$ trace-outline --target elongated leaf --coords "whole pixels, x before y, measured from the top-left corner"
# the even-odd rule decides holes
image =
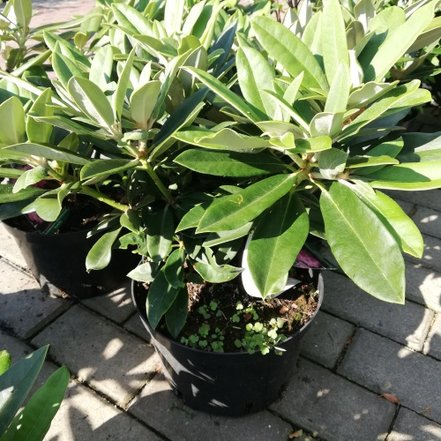
[[[69,372],[66,367],[61,367],[54,372],[48,379],[33,395],[28,402],[25,407],[13,420],[7,431],[2,437],[2,441],[14,441],[31,439],[34,441],[42,441],[50,427],[51,422],[60,407],[63,398],[69,381]]]
[[[0,434],[3,434],[29,393],[42,367],[49,346],[44,346],[34,352],[24,359],[20,360],[16,363],[0,377]]]
[[[9,145],[19,143],[25,141],[25,115],[23,106],[21,102],[17,97],[13,96],[0,104],[0,145]]]
[[[441,160],[436,161],[410,163],[404,163],[397,165],[388,166],[369,175],[368,178],[371,180],[370,185],[375,188],[379,188],[395,190],[424,190],[433,189],[441,187]]]
[[[441,17],[438,16],[434,18],[428,27],[424,29],[423,33],[419,35],[419,36],[408,50],[409,53],[411,53],[426,47],[440,40],[441,36]]]
[[[39,182],[47,177],[47,173],[45,167],[41,166],[37,166],[37,167],[24,171],[14,184],[13,192],[16,193],[30,186]]]
[[[348,188],[342,184],[334,182],[329,191],[323,190],[320,200],[320,208],[323,216],[327,241],[335,258],[345,273],[361,288],[370,294],[382,300],[397,303],[403,303],[405,292],[404,261],[399,247],[394,238],[376,214],[369,208]]]
[[[150,119],[153,110],[156,104],[156,101],[159,95],[161,85],[160,81],[149,81],[140,88],[133,92],[130,98],[130,108],[132,119],[137,123],[137,127],[143,129],[147,129],[151,126]]]
[[[355,168],[373,167],[381,165],[387,165],[398,164],[399,161],[389,156],[384,155],[380,156],[372,156],[364,155],[362,156],[352,156],[348,161],[348,168],[354,169]]]
[[[13,193],[13,185],[9,184],[0,184],[0,204],[5,204],[13,202],[23,201],[35,198],[45,192],[45,190],[39,188],[33,187],[24,189],[16,193]]]
[[[242,279],[245,289],[250,295],[259,296],[263,298],[269,295],[277,294],[283,291],[288,279],[288,274],[309,233],[309,220],[308,215],[300,201],[294,194],[290,193],[281,198],[273,207],[270,213],[262,216],[257,223],[256,227],[249,240],[244,251],[242,265],[245,269],[242,273]]]
[[[31,143],[27,143],[25,144],[18,144],[3,148],[0,151],[0,158],[9,158],[13,159],[18,158],[25,158],[29,156],[37,156],[49,160],[53,160],[75,164],[83,165],[88,164],[89,160],[60,147],[51,147],[43,145]]]
[[[273,155],[263,152],[250,155],[242,153],[223,151],[207,151],[195,149],[191,149],[185,151],[175,158],[174,162],[197,172],[219,176],[243,177],[258,176],[273,173],[281,173],[286,169],[286,165]]]
[[[339,74],[339,65],[343,66],[343,72],[349,72],[349,61],[345,25],[343,17],[342,8],[338,0],[324,0],[323,5],[323,13],[321,21],[321,40],[323,59],[327,79],[330,86],[335,81],[335,77]]]
[[[204,261],[199,261],[194,263],[193,266],[199,275],[206,281],[212,283],[223,283],[231,280],[238,276],[241,273],[242,269],[228,264],[220,265],[216,262],[215,258],[210,253],[212,252],[208,249],[206,249],[208,257],[204,255]]]
[[[216,132],[207,130],[186,130],[179,132],[174,135],[176,139],[180,140],[189,144],[210,149],[221,150],[225,150],[237,152],[251,152],[271,146],[269,141],[261,137],[244,135],[228,128],[224,128]]]
[[[93,130],[79,123],[72,119],[69,119],[60,115],[54,115],[56,116],[44,117],[32,117],[38,122],[52,124],[53,126],[58,127],[78,135],[82,135],[91,136],[95,138],[102,139],[107,139],[108,135],[103,131]]]
[[[3,177],[16,179],[20,177],[23,174],[24,170],[20,169],[5,167],[0,167],[0,177],[4,178]]]
[[[336,179],[339,174],[343,172],[346,166],[346,161],[349,155],[344,151],[335,148],[331,148],[331,149],[323,151],[318,154],[318,163],[320,170],[320,172],[325,179]]]
[[[168,283],[163,270],[161,270],[155,278],[149,289],[146,302],[146,310],[149,323],[154,330],[157,327],[161,319],[171,306],[177,297],[179,290],[174,288]]]
[[[268,95],[262,94],[263,89],[275,91],[273,83],[274,77],[274,72],[266,59],[260,52],[253,48],[245,45],[241,45],[236,57],[238,81],[243,95],[246,100],[261,111],[268,115],[270,119],[274,119],[277,108],[272,100],[268,99]]]
[[[152,30],[152,26],[148,19],[136,9],[127,4],[119,3],[112,2],[111,6],[114,13],[117,19],[120,24],[131,29],[136,33],[146,34],[147,35],[151,34]]]
[[[47,191],[41,195],[32,202],[26,207],[26,210],[31,210],[36,212],[40,218],[47,222],[52,222],[56,221],[61,212],[62,208],[62,199],[66,196],[65,187],[60,187],[53,190]]]
[[[249,232],[252,226],[252,222],[250,222],[237,229],[217,232],[209,234],[203,244],[204,247],[211,247],[231,242],[242,237],[246,236]]]
[[[176,289],[185,287],[184,280],[183,263],[184,265],[185,254],[183,248],[178,248],[171,253],[168,257],[163,269],[165,278],[170,285]]]
[[[203,204],[199,204],[195,206],[188,211],[186,213],[182,218],[179,223],[176,229],[176,233],[177,232],[183,231],[190,228],[196,228],[200,221],[208,206],[208,202]]]
[[[129,169],[134,168],[138,165],[139,161],[137,160],[115,159],[98,159],[90,162],[81,169],[80,174],[80,180],[85,181],[85,185],[91,185],[101,181],[114,174],[118,174]]]
[[[53,69],[63,87],[67,90],[69,80],[73,77],[81,77],[85,76],[84,72],[79,68],[77,66],[74,61],[73,61],[59,53],[58,46],[55,46],[55,49],[52,55],[52,63]]]
[[[167,328],[171,335],[176,339],[184,326],[187,318],[188,310],[188,295],[185,289],[180,289],[173,303],[166,313],[165,318]]]
[[[122,71],[118,81],[117,88],[112,97],[113,107],[114,111],[114,115],[117,120],[121,120],[121,117],[125,99],[128,86],[129,85],[130,75],[132,68],[135,55],[135,48],[133,48],[128,57],[125,65]]]
[[[349,71],[346,65],[340,63],[338,67],[334,76],[326,102],[324,111],[331,113],[344,113],[347,107],[351,85],[351,83],[349,75]]]
[[[359,197],[372,209],[379,215],[385,225],[401,246],[402,251],[412,255],[417,258],[421,258],[424,250],[424,243],[423,238],[418,228],[412,220],[394,200],[380,191],[373,190],[365,183],[358,182],[353,188]]]
[[[140,264],[134,269],[127,274],[128,277],[134,280],[141,282],[149,283],[153,282],[154,278],[154,273],[157,271],[157,267],[151,262],[145,262]]]
[[[257,217],[261,213],[272,205],[285,194],[294,186],[296,178],[295,174],[287,175],[282,174],[272,176],[262,180],[234,194],[215,199],[213,203],[209,206],[198,225],[197,232],[215,232],[238,228]]]
[[[145,221],[147,228],[147,247],[150,257],[155,261],[161,260],[167,257],[171,250],[172,241],[174,230],[174,221],[172,213],[170,209],[166,209],[161,212],[150,214]]]
[[[240,97],[233,92],[217,79],[202,70],[190,67],[184,67],[183,69],[187,70],[195,76],[205,85],[214,92],[226,102],[253,122],[265,120],[265,115],[252,106],[248,104]]]
[[[431,3],[422,7],[418,10],[403,24],[394,29],[391,29],[385,40],[378,49],[368,66],[363,66],[365,73],[365,81],[375,80],[380,81],[384,78],[391,68],[406,52],[410,48],[417,38],[431,22],[434,16],[434,5]]]
[[[49,124],[38,122],[33,116],[52,116],[54,112],[52,108],[47,104],[51,103],[51,89],[46,89],[35,101],[29,111],[26,123],[26,130],[28,141],[38,144],[44,144],[50,142],[53,126]]]
[[[96,52],[92,62],[89,74],[89,80],[95,84],[102,90],[107,90],[108,86],[108,83],[110,83],[113,66],[113,62],[114,50],[112,46],[108,45],[101,48]]]
[[[30,22],[32,17],[32,4],[31,0],[14,0],[13,5],[14,12],[17,20],[19,27],[25,28],[29,27]]]
[[[11,364],[11,357],[9,353],[5,350],[0,350],[0,375],[4,374],[9,368]]]
[[[102,235],[95,243],[89,251],[86,258],[86,267],[87,271],[95,270],[99,270],[104,268],[110,263],[113,245],[117,239],[120,233],[121,228],[108,232]]]
[[[180,31],[183,23],[183,19],[184,9],[186,3],[185,0],[166,0],[165,4],[164,17],[164,23],[168,33],[171,35]]]
[[[252,21],[252,27],[256,35],[259,42],[273,59],[281,63],[291,76],[295,77],[304,71],[304,80],[303,82],[305,87],[327,90],[328,86],[326,78],[318,62],[305,44],[289,30],[279,23],[267,17],[255,17]]]

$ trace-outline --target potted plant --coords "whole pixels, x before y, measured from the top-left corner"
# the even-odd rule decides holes
[[[144,230],[138,251],[145,257],[143,263],[130,274],[134,279],[148,284],[148,292],[135,287],[134,298],[152,340],[163,360],[172,385],[188,405],[211,412],[234,414],[255,410],[267,404],[256,403],[246,395],[252,387],[243,380],[247,376],[263,398],[271,381],[257,380],[253,368],[259,347],[256,341],[263,341],[260,331],[270,340],[286,331],[283,326],[273,334],[269,324],[263,324],[256,306],[302,285],[296,280],[295,263],[303,247],[317,253],[319,243],[325,256],[329,251],[342,271],[367,293],[385,301],[403,303],[405,288],[403,252],[420,257],[423,250],[422,236],[415,225],[394,200],[380,190],[421,190],[439,188],[441,184],[439,148],[436,135],[407,133],[398,125],[411,109],[431,101],[430,92],[421,89],[418,79],[401,83],[391,78],[391,71],[434,21],[434,3],[417,7],[398,24],[381,22],[381,27],[365,26],[354,41],[346,30],[357,25],[350,21],[337,0],[324,1],[323,9],[310,14],[301,38],[287,25],[265,16],[253,17],[247,39],[243,33],[236,33],[237,48],[235,67],[228,75],[219,75],[212,69],[181,67],[212,92],[206,99],[206,108],[194,124],[173,134],[179,143],[169,155],[179,173],[172,201],[153,208],[149,214],[160,221],[155,228]],[[237,360],[248,350],[255,352],[247,365],[235,364],[230,354],[222,354],[226,337],[221,315],[242,331],[237,340]],[[242,299],[236,304],[238,290],[258,299],[244,307]],[[260,348],[276,357],[280,340]],[[229,309],[220,306],[223,290],[234,307]],[[192,170],[185,174],[177,165]],[[227,385],[237,389],[226,393]],[[217,315],[222,326],[215,326]],[[173,167],[164,159],[164,166]]]

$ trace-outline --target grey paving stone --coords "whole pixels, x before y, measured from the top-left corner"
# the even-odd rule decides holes
[[[441,314],[438,313],[433,323],[431,328],[427,339],[424,346],[424,353],[429,354],[437,359],[441,360]]]
[[[425,245],[424,249],[424,253],[422,259],[417,259],[411,256],[406,256],[408,260],[413,262],[420,263],[427,267],[435,270],[436,271],[441,272],[441,240],[437,238],[427,235],[423,235]]]
[[[365,330],[359,330],[356,335],[338,370],[339,373],[360,384],[380,394],[385,393],[392,393],[400,400],[403,405],[438,422],[441,422],[441,362],[410,350],[390,340]]]
[[[135,309],[130,296],[130,282],[126,282],[122,286],[103,296],[99,296],[83,300],[82,303],[93,310],[118,323],[124,322],[135,310]]]
[[[407,262],[406,267],[406,294],[407,298],[422,304],[435,311],[441,312],[441,273],[425,268],[420,264],[418,264]]]
[[[142,387],[150,376],[154,374],[159,368],[159,360],[151,347],[141,340],[80,306],[76,305],[50,325],[33,339],[35,345],[51,344],[50,353],[57,362],[64,364],[77,376],[80,381],[89,383],[92,387],[108,396],[123,408]]]
[[[135,314],[126,321],[123,326],[129,331],[133,333],[141,338],[146,341],[150,341],[149,335],[147,331],[143,325],[139,316],[136,312]]]
[[[322,311],[320,311],[309,327],[302,343],[302,353],[313,360],[325,366],[330,368],[334,367],[341,352],[351,336],[355,327],[348,322],[332,316]]]
[[[347,278],[332,272],[326,272],[324,276],[325,280],[325,295],[323,309],[341,317],[400,342],[416,350],[421,350],[433,317],[433,312],[417,304],[408,302],[404,305],[390,304],[377,299],[367,294],[358,288]]]
[[[248,441],[286,441],[293,428],[277,417],[266,411],[240,418],[230,418],[214,416],[195,411],[185,406],[171,391],[168,382],[161,376],[157,376],[150,381],[140,394],[129,407],[129,412],[173,441],[190,441],[199,440],[222,441],[235,441],[239,440]]]
[[[305,360],[300,360],[299,369],[280,401],[272,405],[271,408],[294,424],[303,427],[312,432],[317,432],[319,437],[329,441],[363,441],[384,440],[395,411],[395,405],[335,374],[328,370]]]
[[[439,441],[441,438],[441,426],[415,413],[404,408],[401,408],[394,425],[392,432],[388,436],[387,441]]]
[[[44,327],[45,325],[63,312],[71,305],[70,301],[53,297],[41,290],[35,279],[11,265],[4,260],[0,260],[0,326],[9,329],[15,334],[23,338],[27,338],[34,334]]]
[[[392,191],[388,192],[391,197],[416,204],[422,206],[428,207],[436,210],[441,211],[441,190],[433,190],[429,191],[410,192],[402,191],[398,191],[394,192]]]
[[[0,256],[4,257],[19,266],[23,268],[28,267],[21,252],[13,237],[8,233],[6,229],[2,223],[0,223]]]
[[[64,400],[52,423],[49,431],[44,439],[46,441],[140,441],[160,441],[159,437],[140,423],[101,398],[85,387],[74,382],[71,382]]]
[[[418,226],[421,231],[426,234],[437,237],[437,238],[441,238],[441,211],[438,211],[431,209],[423,207],[417,207],[417,211],[413,214],[412,218]]]

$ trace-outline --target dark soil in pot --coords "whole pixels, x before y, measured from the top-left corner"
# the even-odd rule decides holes
[[[197,341],[192,348],[174,340],[161,329],[161,324],[156,331],[150,327],[147,321],[145,310],[147,290],[137,282],[132,285],[132,296],[143,323],[151,337],[151,341],[160,356],[164,366],[166,375],[174,391],[191,408],[214,414],[233,416],[238,416],[264,409],[279,397],[295,370],[300,348],[300,343],[308,326],[320,307],[323,296],[323,281],[318,272],[315,276],[315,282],[319,293],[314,305],[304,298],[299,301],[305,302],[305,317],[301,319],[297,328],[282,341],[276,343],[276,350],[272,349],[264,356],[258,350],[251,354],[239,347],[237,340],[244,340],[239,334],[229,338],[225,333],[223,342],[225,350],[234,349],[236,352],[214,352],[210,346],[213,341],[221,341],[214,327],[222,328],[222,320],[216,321],[216,311],[224,311],[224,305],[220,304],[218,297],[210,299],[208,294],[203,302],[196,300],[195,322],[191,318],[178,339],[184,338],[189,339],[189,335],[198,335],[198,339],[205,338],[198,333],[201,313],[197,310],[204,305],[210,307],[211,302],[215,301],[219,304],[213,310],[214,315],[213,324],[210,328],[212,338],[206,338],[208,351],[199,349]],[[291,299],[275,299],[275,303],[264,311],[253,302],[253,309],[258,311],[258,322],[269,323],[273,317],[264,320],[264,315],[273,312],[282,320],[286,320]],[[243,328],[245,321],[256,323],[253,317],[247,317],[248,298],[237,299],[238,292],[224,292],[231,305],[242,304],[238,325]]]

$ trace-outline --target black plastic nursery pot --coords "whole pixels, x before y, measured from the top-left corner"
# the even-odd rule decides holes
[[[279,397],[295,371],[302,338],[321,305],[324,293],[322,276],[318,273],[316,278],[319,295],[318,307],[310,321],[279,346],[285,350],[280,356],[271,351],[267,356],[259,353],[250,354],[245,352],[223,353],[202,351],[179,343],[150,327],[146,316],[145,305],[147,290],[136,282],[132,282],[132,297],[142,321],[150,336],[151,341],[160,357],[164,367],[164,373],[174,392],[191,408],[213,414],[229,416],[239,416],[264,409]]]
[[[87,239],[87,230],[82,230],[57,234],[46,235],[36,231],[27,232],[14,227],[4,222],[6,229],[15,239],[31,272],[38,281],[41,275],[58,288],[70,295],[79,298],[86,298],[104,294],[119,286],[125,278],[127,273],[137,265],[138,258],[128,252],[116,250],[112,253],[112,259],[108,267],[99,271],[86,272],[85,265],[85,259],[90,248],[99,236],[95,236],[91,239]]]

